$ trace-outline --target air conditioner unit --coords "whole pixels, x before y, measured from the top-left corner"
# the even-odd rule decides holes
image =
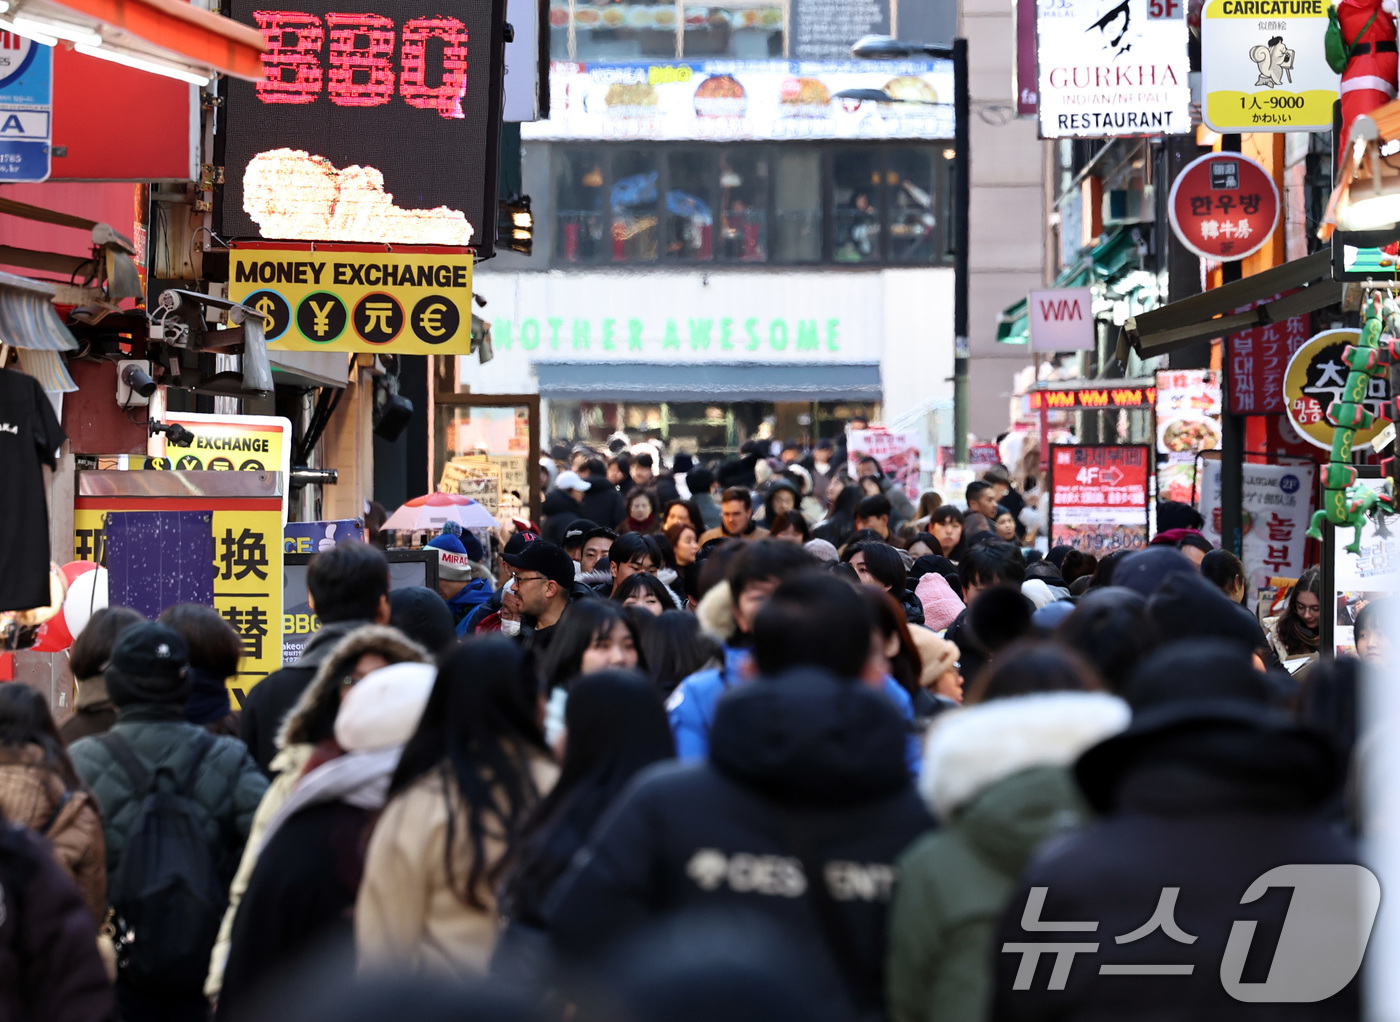
[[[1155,221],[1154,187],[1149,185],[1134,189],[1115,189],[1104,192],[1102,202],[1102,221],[1105,227]]]

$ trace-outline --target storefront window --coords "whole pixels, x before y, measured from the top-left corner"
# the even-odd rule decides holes
[[[881,179],[879,153],[842,150],[833,156],[833,256],[836,262],[867,262],[879,260],[881,254],[881,215],[880,211]]]
[[[730,57],[740,59],[767,59],[783,55],[783,4],[758,1],[729,0],[720,4],[706,3],[593,0],[550,0],[551,51],[557,57],[585,61]]]
[[[611,228],[612,262],[654,262],[658,259],[660,230],[659,172],[655,153],[626,150],[613,154],[613,177],[609,192],[612,221]]]
[[[604,249],[605,227],[603,207],[604,183],[603,152],[596,150],[561,151],[556,162],[554,186],[556,219],[556,256],[564,263],[590,262],[598,258]]]
[[[612,145],[554,146],[552,195],[556,228],[552,249],[556,265],[714,262],[796,265],[824,262],[935,265],[949,263],[947,216],[948,169],[942,142],[923,146],[864,146],[800,144],[658,145],[646,151]]]
[[[532,449],[531,416],[538,413],[534,403],[481,405],[461,403],[459,394],[449,403],[437,404],[435,457],[438,487],[474,498],[501,520],[518,513],[539,497],[537,480],[532,480],[529,453]]]
[[[775,203],[775,254],[778,261],[796,263],[818,261],[822,253],[822,197],[820,152],[814,151],[779,151],[776,162]]]
[[[939,254],[938,189],[936,180],[941,154],[929,149],[899,149],[890,151],[886,179],[889,207],[890,261],[905,263],[927,263],[935,260]]]
[[[768,159],[765,151],[736,149],[723,152],[719,158],[720,222],[720,258],[725,261],[746,262],[764,262],[767,258]]]
[[[708,151],[696,152],[674,151],[667,155],[668,182],[665,197],[665,256],[668,260],[707,261],[713,259],[716,195],[716,186],[720,184],[716,154]]]

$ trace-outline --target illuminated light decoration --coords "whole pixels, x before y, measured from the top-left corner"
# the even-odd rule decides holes
[[[127,50],[104,45],[92,46],[79,42],[72,47],[76,52],[139,70],[186,82],[201,87],[208,84],[211,79],[210,74],[137,55]]]
[[[283,147],[255,155],[244,172],[244,210],[257,225],[263,237],[291,240],[323,240],[327,238],[349,238],[355,241],[463,246],[470,244],[474,231],[463,212],[443,206],[432,209],[406,209],[393,204],[393,196],[385,191],[383,174],[373,167],[351,166],[339,171],[327,158]]]
[[[266,104],[306,104],[314,102],[322,89],[324,73],[318,58],[324,43],[324,29],[320,18],[305,13],[256,11],[253,16],[269,47],[261,57],[266,78],[256,83],[257,97]]]
[[[59,21],[32,18],[16,15],[6,26],[17,34],[42,42],[41,36],[94,46],[102,45],[101,35],[87,27],[75,25]]]
[[[401,36],[401,51],[400,94],[409,105],[424,109],[436,109],[443,118],[463,119],[462,99],[466,89],[467,79],[468,33],[464,24],[454,17],[417,18],[404,24]],[[426,41],[431,38],[443,39],[442,62],[442,84],[436,87],[426,86]]]
[[[1104,387],[1073,390],[1039,390],[1028,392],[1027,397],[1030,411],[1039,411],[1043,404],[1049,410],[1124,408],[1140,408],[1156,406],[1156,387]]]
[[[395,48],[395,24],[391,19],[375,14],[327,13],[326,18],[330,38],[329,55],[329,73],[326,90],[333,104],[349,107],[369,107],[387,104],[395,92],[395,76],[391,58]]]

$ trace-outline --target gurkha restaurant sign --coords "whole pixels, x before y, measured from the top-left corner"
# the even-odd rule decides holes
[[[161,558],[159,549],[150,553],[159,563],[152,584],[186,591],[212,592],[212,606],[239,634],[244,652],[237,671],[227,682],[234,708],[241,707],[246,692],[266,675],[282,667],[282,616],[283,530],[281,497],[204,497],[199,499],[115,496],[77,496],[74,503],[74,560],[105,560],[104,538],[115,526],[114,518],[142,515],[142,528],[160,544],[164,524],[175,522],[183,540],[193,540],[213,556],[207,563],[183,563],[176,557]],[[207,537],[189,535],[191,526],[208,530]],[[167,603],[184,602],[177,595]]]
[[[229,297],[263,314],[268,347],[272,350],[383,352],[390,354],[469,354],[471,342],[472,254],[465,249],[415,249],[399,246],[392,253],[381,247],[324,245],[297,249],[245,242],[231,250]]]

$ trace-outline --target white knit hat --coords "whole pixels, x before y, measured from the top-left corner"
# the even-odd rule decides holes
[[[341,703],[335,721],[334,732],[337,743],[345,752],[366,751],[388,748],[405,744],[417,728],[436,679],[436,667],[426,663],[403,662],[381,668],[370,673],[352,687]]]

